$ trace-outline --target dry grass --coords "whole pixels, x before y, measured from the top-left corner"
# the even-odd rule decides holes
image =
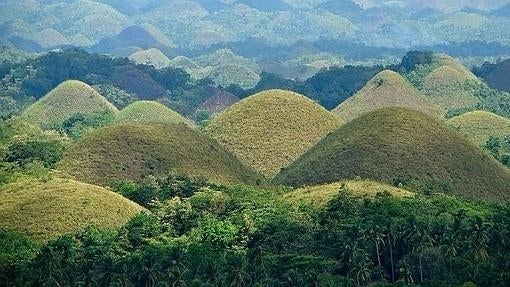
[[[259,177],[252,169],[241,164],[235,156],[211,139],[184,124],[120,124],[97,130],[88,134],[68,149],[58,168],[65,173],[79,180],[95,184],[106,185],[119,180],[133,180],[137,181],[148,175],[164,175],[171,172],[194,176],[201,176],[213,181],[221,183],[255,183]]]
[[[474,145],[463,136],[449,128],[442,121],[427,116],[420,112],[399,108],[386,108],[365,115],[341,127],[324,139],[291,165],[283,170],[275,179],[277,183],[295,186],[322,184],[360,177],[392,184],[401,183],[417,191],[430,192],[442,192],[474,199],[495,200],[510,200],[510,171]]]
[[[381,72],[374,77],[355,95],[345,101],[332,111],[339,114],[344,121],[350,121],[366,113],[385,107],[403,107],[421,111],[429,115],[436,117],[441,117],[441,108],[432,103],[428,102],[420,93],[399,74],[392,71],[386,70]]]
[[[496,137],[503,138],[510,135],[510,119],[505,118],[489,112],[483,111],[472,111],[453,118],[448,121],[447,124],[454,129],[465,135],[469,139],[478,146],[483,146],[488,141],[490,137]]]
[[[115,193],[103,188],[70,180],[54,179],[47,182],[37,181],[24,181],[11,184],[0,187],[0,227],[24,233],[38,240],[47,240],[61,235],[81,231],[85,227],[92,224],[106,228],[113,228],[123,225],[133,216],[140,212],[143,208]]]
[[[230,150],[244,162],[254,168],[267,177],[273,177],[284,167],[291,163],[330,132],[336,129],[340,125],[341,120],[311,100],[301,95],[292,92],[280,90],[270,90],[249,97],[235,104],[214,119],[206,128],[206,132]]]
[[[475,91],[467,87],[466,82],[473,80],[464,74],[449,66],[442,66],[436,69],[425,78],[421,91],[433,102],[442,107],[445,111],[473,107],[480,101],[475,95]]]
[[[136,52],[129,56],[129,59],[133,61],[137,64],[142,64],[151,65],[158,69],[161,69],[170,66],[170,59],[164,54],[159,50],[155,48],[150,49]]]
[[[114,122],[119,123],[184,123],[193,126],[192,122],[169,108],[160,103],[152,101],[138,101],[131,104],[123,109],[115,115]]]
[[[102,96],[90,86],[82,82],[73,80],[69,80],[64,82],[51,91],[45,96],[31,106],[22,114],[21,118],[29,122],[40,126],[46,128],[61,124],[68,118],[74,114],[79,113],[85,114],[104,113],[115,114],[118,110]]]
[[[345,181],[337,182],[329,184],[299,188],[291,192],[284,194],[284,199],[294,203],[303,203],[312,204],[315,206],[319,207],[323,206],[342,190],[347,190],[355,195],[363,198],[366,197],[374,197],[379,193],[387,192],[396,197],[406,197],[413,196],[414,193],[404,189],[395,187],[390,185],[368,180],[347,180]]]

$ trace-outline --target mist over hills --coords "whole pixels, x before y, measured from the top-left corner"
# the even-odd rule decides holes
[[[111,48],[133,33],[144,33],[140,31],[151,27],[147,34],[167,39],[163,43],[157,39],[152,42],[147,38],[131,38],[131,45],[151,48],[157,43],[167,47],[176,47],[187,50],[205,48],[215,44],[239,42],[251,38],[257,38],[270,45],[291,45],[299,40],[315,41],[322,38],[329,39],[340,38],[369,46],[403,48],[475,41],[495,42],[505,45],[510,44],[508,37],[499,37],[508,33],[507,26],[510,20],[505,10],[506,0],[486,1],[465,0],[453,1],[382,1],[344,0],[340,2],[323,0],[311,1],[280,0],[276,1],[252,1],[192,0],[152,1],[139,0],[130,2],[110,0],[95,1],[91,0],[65,1],[16,1],[8,0],[1,3],[0,24],[3,39],[15,43],[31,43],[32,48],[43,49],[58,47],[63,45],[84,46],[105,45]]]

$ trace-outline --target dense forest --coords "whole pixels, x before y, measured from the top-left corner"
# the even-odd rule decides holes
[[[341,188],[326,205],[320,208],[311,204],[280,200],[285,190],[268,190],[245,186],[224,186],[212,185],[202,180],[170,175],[137,184],[128,182],[118,183],[115,190],[146,207],[148,211],[135,217],[119,230],[106,230],[92,226],[77,234],[63,236],[41,244],[19,234],[6,231],[1,232],[1,273],[4,286],[21,285],[73,285],[77,283],[86,286],[358,286],[418,285],[423,286],[505,286],[509,285],[508,246],[510,207],[467,201],[440,195],[399,198],[383,192],[372,198],[361,199],[346,188]]]

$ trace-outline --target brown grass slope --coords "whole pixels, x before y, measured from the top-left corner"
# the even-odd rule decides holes
[[[184,123],[193,126],[192,122],[173,110],[160,103],[153,101],[136,101],[123,109],[116,114],[114,118],[114,123]]]
[[[123,225],[132,217],[144,209],[140,206],[124,198],[120,195],[103,188],[71,180],[55,179],[46,182],[40,181],[23,181],[5,185],[0,187],[0,227],[24,233],[38,240],[47,240],[65,234],[74,233],[80,231],[88,225],[96,225],[103,228],[114,228]]]
[[[505,168],[470,142],[463,136],[450,129],[441,121],[430,117],[420,112],[401,108],[386,108],[365,115],[341,127],[320,142],[276,177],[275,182],[282,184],[296,186],[311,185],[335,182],[340,180],[358,177],[380,181],[392,184],[401,183],[419,191],[442,192],[475,199],[496,200],[510,200],[510,171]]]
[[[492,137],[498,137],[502,139],[505,137],[510,135],[510,119],[505,118],[490,112],[482,111],[473,111],[458,116],[448,120],[447,124],[454,129],[465,135],[469,139],[478,146],[482,146]]]
[[[341,120],[311,100],[301,95],[289,91],[277,90],[269,90],[249,97],[235,104],[212,120],[206,128],[206,132],[230,150],[243,161],[267,177],[273,177],[284,167],[291,163],[321,139],[340,125]]]
[[[455,70],[462,75],[465,79],[479,81],[479,79],[467,68],[452,57],[446,54],[438,54],[434,55],[434,60],[437,64],[439,67],[444,66],[450,67],[451,68]]]
[[[68,118],[74,114],[79,113],[87,114],[100,113],[108,113],[113,114],[119,111],[94,89],[88,85],[82,82],[73,80],[69,80],[64,82],[55,88],[42,98],[28,108],[21,116],[21,118],[31,123],[36,124],[44,128],[63,123]]]
[[[164,54],[159,50],[155,48],[150,49],[136,52],[129,56],[129,59],[137,64],[151,65],[158,69],[161,69],[170,66],[170,59]]]
[[[437,106],[429,102],[410,84],[399,74],[389,70],[385,70],[373,77],[357,94],[340,104],[333,112],[339,114],[344,121],[350,121],[366,113],[385,107],[403,107],[421,111],[429,115],[437,117],[441,117],[441,109]]]
[[[77,179],[94,184],[107,185],[120,180],[133,180],[137,181],[148,175],[164,175],[170,172],[194,176],[200,176],[216,182],[225,183],[253,183],[259,178],[254,171],[240,163],[237,158],[227,151],[213,140],[183,124],[166,124],[154,123],[152,124],[120,124],[101,129],[88,134],[70,148],[65,154],[59,165],[59,169]]]
[[[467,87],[466,86],[466,82],[474,80],[468,76],[449,66],[441,66],[428,75],[425,79],[421,90],[428,99],[442,108],[446,111],[451,110],[473,107],[480,101],[475,95],[475,91]]]

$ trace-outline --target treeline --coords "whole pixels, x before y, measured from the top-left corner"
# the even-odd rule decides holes
[[[285,286],[408,286],[508,286],[510,282],[510,206],[493,206],[481,203],[464,201],[441,195],[396,198],[383,193],[372,199],[360,199],[344,188],[323,208],[281,200],[284,190],[271,191],[242,186],[226,187],[211,186],[202,181],[191,181],[183,177],[169,177],[160,179],[149,179],[141,184],[119,184],[116,189],[143,204],[151,211],[135,217],[119,230],[101,230],[91,227],[76,235],[67,235],[42,244],[34,242],[22,235],[6,231],[0,232],[0,281],[3,286]],[[145,199],[141,192],[148,192],[152,195]]]
[[[82,81],[96,88],[119,109],[136,100],[157,100],[165,103],[181,113],[187,115],[193,113],[198,105],[211,96],[208,88],[213,82],[206,79],[201,81],[193,81],[189,75],[182,70],[173,68],[157,69],[152,66],[144,65],[137,65],[125,58],[113,58],[105,55],[91,54],[79,49],[71,49],[63,51],[51,52],[34,59],[29,59],[20,63],[11,63],[5,62],[0,65],[0,102],[6,102],[1,106],[3,118],[7,118],[22,111],[27,105],[42,97],[59,84],[66,80],[73,79]],[[4,110],[10,104],[10,110]]]

